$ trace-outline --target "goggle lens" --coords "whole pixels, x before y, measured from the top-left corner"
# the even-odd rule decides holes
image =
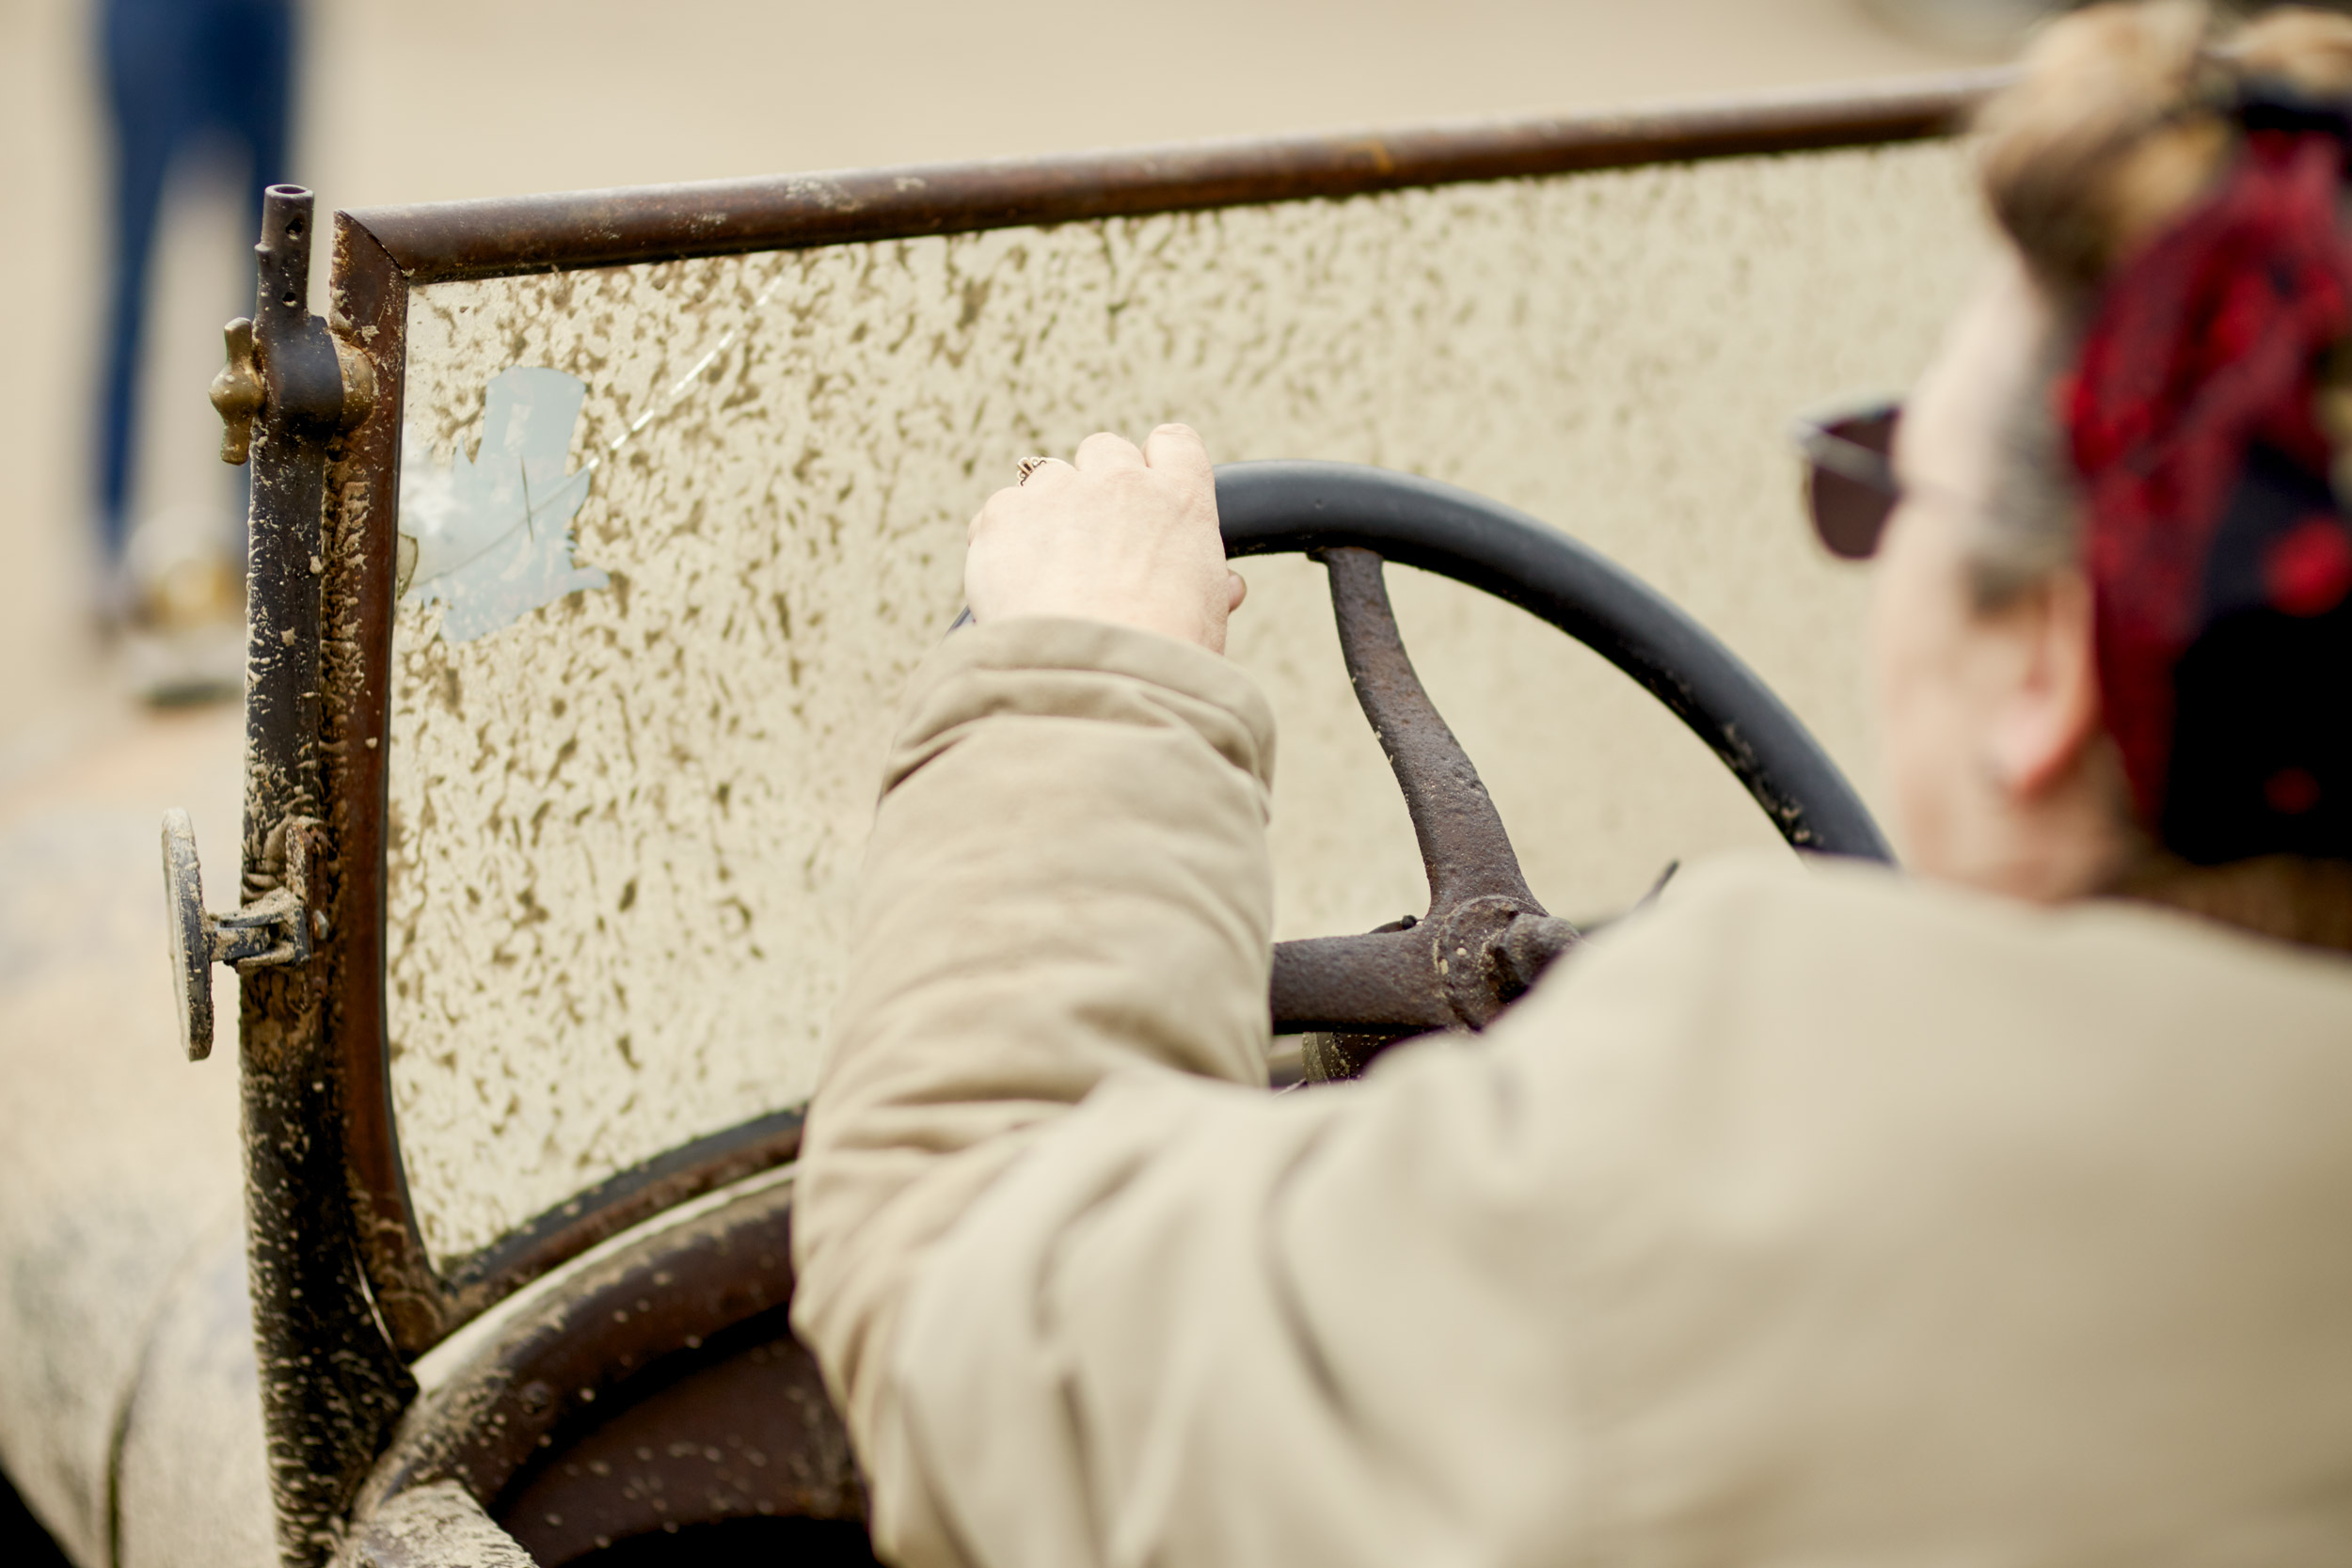
[[[1900,414],[1899,404],[1887,404],[1800,426],[1798,440],[1806,461],[1806,501],[1809,517],[1825,548],[1842,560],[1866,560],[1874,554],[1899,494],[1891,464],[1891,450]]]

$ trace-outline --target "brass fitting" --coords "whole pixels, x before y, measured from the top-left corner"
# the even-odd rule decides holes
[[[250,453],[253,421],[262,406],[264,392],[256,356],[253,322],[243,317],[229,322],[224,329],[228,361],[211,384],[210,400],[225,424],[221,451],[222,461],[233,465],[245,465]]]

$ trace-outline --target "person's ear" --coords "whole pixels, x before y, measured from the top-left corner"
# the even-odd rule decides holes
[[[1996,613],[2009,654],[2003,689],[1997,696],[1988,740],[1992,770],[2013,799],[2041,798],[2068,776],[2100,731],[2101,706],[2093,632],[2091,590],[2079,570],[2060,569]]]

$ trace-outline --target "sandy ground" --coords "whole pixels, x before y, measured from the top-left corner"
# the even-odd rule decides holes
[[[295,173],[330,207],[945,159],[1623,103],[1938,70],[1977,61],[1897,34],[1851,0],[1198,0],[1187,6],[1042,0],[980,5],[906,0],[825,5],[742,0],[319,0],[310,8]],[[0,0],[0,305],[10,370],[0,381],[0,1070],[18,1085],[0,1122],[0,1248],[24,1244],[7,1211],[10,1163],[40,1144],[62,1172],[119,1105],[165,1095],[210,1162],[232,1159],[229,1055],[200,1070],[175,1062],[151,835],[164,805],[192,807],[218,904],[232,887],[238,714],[230,706],[158,719],[132,706],[91,629],[86,457],[102,277],[104,153],[89,67],[90,8],[74,0]],[[219,356],[219,323],[240,312],[240,224],[217,180],[197,181],[170,211],[148,367],[140,508],[224,503],[228,485],[204,390]],[[36,1508],[56,1515],[67,1494],[28,1484]]]

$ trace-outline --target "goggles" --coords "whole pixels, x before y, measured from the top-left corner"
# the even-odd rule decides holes
[[[1797,421],[1790,433],[1806,465],[1805,492],[1807,513],[1820,540],[1835,557],[1863,561],[1875,553],[1887,521],[1903,492],[1891,464],[1892,444],[1900,414],[1900,402],[1891,398],[1847,404]]]

